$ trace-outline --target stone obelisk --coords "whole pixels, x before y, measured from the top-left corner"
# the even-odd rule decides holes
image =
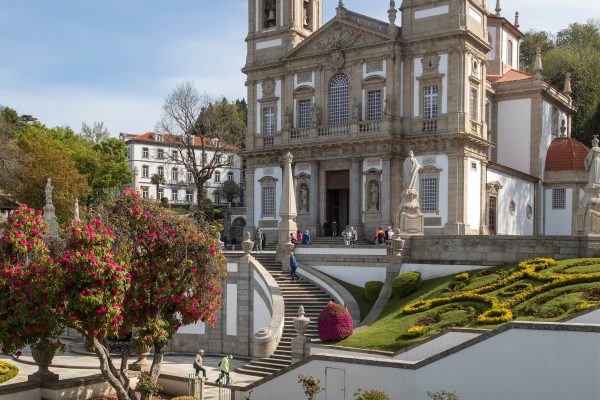
[[[282,190],[279,212],[281,219],[278,230],[278,236],[277,257],[285,270],[289,269],[289,253],[293,250],[294,246],[290,239],[290,234],[296,235],[297,229],[297,225],[295,219],[297,215],[296,197],[295,192],[291,165],[293,158],[292,154],[288,152],[284,155],[284,166]]]

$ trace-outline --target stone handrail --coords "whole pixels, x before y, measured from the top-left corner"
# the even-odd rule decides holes
[[[362,134],[377,133],[381,131],[382,129],[382,120],[373,120],[371,121],[363,121],[359,122],[359,133]]]
[[[305,139],[309,139],[311,129],[309,128],[299,128],[297,129],[291,129],[290,134],[290,140],[293,141]]]
[[[318,128],[318,137],[332,137],[347,136],[350,132],[350,124],[339,124],[337,125],[331,125],[323,126]]]
[[[278,345],[283,333],[285,318],[285,309],[283,295],[277,283],[270,273],[255,259],[251,257],[249,262],[256,278],[260,278],[267,287],[269,292],[264,294],[270,297],[271,319],[269,326],[261,328],[252,339],[252,357],[259,358],[264,358],[268,357],[274,353]]]

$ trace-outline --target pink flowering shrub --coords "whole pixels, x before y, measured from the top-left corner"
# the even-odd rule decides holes
[[[59,290],[56,277],[56,269],[47,247],[42,238],[47,229],[40,212],[22,205],[0,225],[0,348],[3,353],[18,353],[18,350],[28,345],[35,345],[53,350],[61,346],[59,339],[61,331],[58,315],[58,296]]]
[[[318,326],[319,336],[322,341],[336,341],[341,340],[353,334],[353,324],[352,317],[345,307],[339,304],[330,301],[327,306],[320,313],[318,321]]]

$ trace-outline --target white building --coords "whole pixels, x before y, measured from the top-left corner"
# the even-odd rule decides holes
[[[197,190],[194,184],[192,173],[188,171],[180,159],[181,137],[170,135],[164,135],[153,132],[148,132],[143,134],[133,134],[121,133],[120,138],[125,142],[128,152],[127,161],[131,170],[134,174],[133,187],[141,193],[144,198],[167,198],[170,204],[179,205],[191,205],[195,203],[197,198]],[[220,146],[218,152],[221,157],[225,157],[230,161],[228,166],[223,168],[217,168],[205,187],[207,197],[217,204],[224,204],[228,201],[217,192],[225,181],[233,181],[239,184],[241,180],[242,163],[234,148]],[[205,139],[204,146],[202,146],[201,138],[195,136],[195,155],[198,165],[210,163],[215,154],[215,149],[218,143],[214,143],[209,139]],[[165,179],[165,184],[158,187],[151,182],[151,177],[156,174],[162,175]]]

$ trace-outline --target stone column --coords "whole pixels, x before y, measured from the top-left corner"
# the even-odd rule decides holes
[[[361,159],[357,158],[353,158],[352,161],[350,174],[349,203],[349,221],[351,226],[360,226],[360,211],[362,183],[361,174]],[[344,229],[346,227],[340,227],[340,231]]]
[[[290,234],[296,234],[297,230],[297,226],[295,219],[297,215],[296,198],[291,165],[293,158],[292,154],[288,152],[284,156],[284,167],[281,200],[279,210],[279,214],[281,218],[278,230],[278,240],[277,255],[284,268],[289,267],[288,259],[289,253],[294,247],[290,240]]]
[[[319,195],[320,197],[319,188],[319,166],[318,162],[312,162],[311,165],[311,171],[309,197],[310,195],[309,202],[310,213],[309,220],[309,226],[310,234],[314,237],[318,236],[319,228],[320,225],[319,220]]]
[[[381,180],[380,202],[381,218],[382,218],[381,225],[386,226],[391,225],[391,177],[390,158],[385,159],[384,157],[383,162],[383,166]]]
[[[246,182],[245,199],[244,203],[246,210],[246,224],[245,231],[250,233],[252,238],[254,238],[255,232],[255,225],[254,227],[255,219],[254,211],[255,206],[254,201],[254,187],[255,183],[254,174],[254,168],[249,166],[246,170]]]

